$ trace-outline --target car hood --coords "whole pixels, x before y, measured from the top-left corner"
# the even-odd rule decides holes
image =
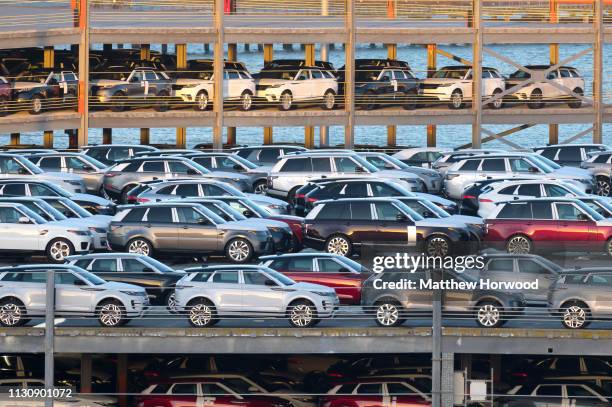
[[[416,221],[415,224],[416,226],[431,227],[467,227],[467,225],[463,223],[458,222],[450,218],[430,218],[420,221]]]
[[[268,78],[264,79],[260,79],[256,80],[256,84],[259,85],[269,86],[274,85],[280,85],[289,82],[289,80],[283,79],[277,79]]]
[[[271,168],[269,167],[257,167],[259,168],[251,169],[247,169],[246,174],[255,175],[262,175],[266,176],[270,174]]]
[[[260,232],[265,231],[269,231],[265,225],[255,223],[248,220],[234,221],[229,221],[223,224],[218,225],[217,228],[223,230],[251,231],[256,231]]]
[[[272,217],[277,220],[284,221],[289,221],[302,223],[305,219],[302,217],[291,215],[284,215],[274,214]]]
[[[96,287],[104,288],[110,290],[124,290],[137,291],[145,293],[145,291],[142,287],[131,284],[124,283],[111,281],[107,281],[106,283],[102,285]]]
[[[54,221],[58,224],[64,225],[67,229],[72,227],[73,228],[76,226],[81,228],[98,227],[108,229],[110,221],[105,223],[98,220],[93,219],[93,217],[89,217],[87,218],[71,218],[64,220]]]
[[[66,220],[54,221],[48,221],[47,223],[39,225],[42,229],[51,228],[59,228],[59,232],[66,234],[66,230],[67,230],[66,226],[70,226],[69,228],[74,230],[85,231],[89,232],[88,227],[82,224],[75,222],[66,222],[72,220],[70,219]]]
[[[589,170],[576,167],[569,167],[565,166],[560,168],[553,171],[553,174],[571,175],[571,176],[579,178],[591,178],[593,174]]]
[[[32,89],[30,88],[44,87],[45,85],[41,83],[35,82],[17,81],[19,82],[14,82],[12,88],[15,90]]]
[[[317,284],[310,283],[304,282],[298,282],[293,285],[289,286],[292,288],[298,290],[314,291],[323,292],[334,292],[336,291],[332,288],[325,286]]]
[[[612,218],[605,218],[602,220],[596,221],[597,226],[608,227],[612,227]]]
[[[452,201],[439,196],[425,193],[421,193],[415,192],[414,194],[419,197],[422,198],[426,199],[434,203],[442,204],[442,205],[446,206],[450,206],[454,205],[454,202]]]
[[[42,178],[59,179],[63,181],[65,180],[68,181],[83,181],[82,177],[76,174],[69,173],[63,172],[46,171],[38,175],[37,173],[35,176],[37,178]]]
[[[71,198],[74,200],[79,200],[92,202],[99,205],[106,206],[112,206],[113,204],[111,201],[101,197],[95,196],[97,195],[78,193],[74,193]]]
[[[239,221],[245,224],[252,224],[257,226],[261,225],[267,228],[271,227],[280,228],[284,229],[290,232],[291,230],[289,226],[285,223],[277,220],[261,218],[248,218],[250,219]]]
[[[110,87],[118,85],[126,84],[128,82],[118,80],[106,79],[99,79],[101,80],[92,81],[91,84],[96,86],[103,87]]]
[[[375,177],[392,178],[401,178],[405,179],[406,178],[419,179],[419,178],[416,174],[402,170],[381,170],[374,173],[370,175]]]
[[[451,215],[451,217],[449,218],[444,218],[447,219],[453,219],[459,222],[467,224],[476,224],[480,225],[484,224],[484,219],[479,217],[474,216],[460,215]]]
[[[212,84],[213,82],[212,80],[208,80],[193,78],[181,78],[176,80],[175,84],[178,85],[189,85],[208,84]]]
[[[249,177],[243,174],[231,172],[223,171],[213,171],[212,175],[216,178],[228,178],[232,179],[245,180],[245,181],[249,179]]]
[[[441,78],[425,78],[422,83],[427,84],[441,84],[458,83],[464,81],[463,79],[459,79]]]
[[[265,205],[270,205],[270,204],[283,206],[283,207],[287,205],[287,203],[286,202],[279,199],[259,194],[247,193],[244,194],[250,199],[257,203],[262,203]]]

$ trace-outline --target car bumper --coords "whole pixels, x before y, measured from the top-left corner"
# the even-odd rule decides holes
[[[108,248],[108,243],[107,234],[105,233],[95,233],[93,237],[93,250],[107,250]]]

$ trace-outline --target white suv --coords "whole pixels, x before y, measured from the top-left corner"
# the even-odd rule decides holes
[[[268,177],[268,185],[267,194],[289,199],[292,202],[297,189],[313,179],[350,177],[355,178],[369,178],[386,179],[396,182],[411,192],[422,192],[424,184],[418,175],[400,170],[380,170],[356,153],[346,152],[326,152],[308,151],[282,156],[272,169]]]
[[[450,109],[460,109],[464,107],[466,101],[470,102],[472,98],[473,81],[472,70],[471,66],[449,66],[441,69],[434,73],[432,77],[424,79],[421,85],[422,91],[422,96],[425,101],[442,102],[449,102]],[[494,68],[482,67],[482,98],[486,99],[501,93],[506,89],[505,80],[501,74]],[[503,107],[503,100],[501,98],[491,103],[491,107],[497,109]]]
[[[63,262],[65,257],[78,253],[87,253],[93,249],[93,236],[88,227],[81,224],[67,225],[63,222],[50,221],[48,222],[22,204],[1,202],[0,207],[0,252],[15,254],[21,253],[32,254],[44,253],[51,262]]]
[[[313,67],[304,67],[300,69],[290,68],[284,69],[281,68],[273,71],[262,71],[257,80],[257,97],[265,99],[267,102],[278,103],[280,110],[286,111],[291,109],[295,102],[323,102],[322,107],[327,110],[331,110],[335,107],[338,88],[337,78],[330,72]]]
[[[529,108],[536,109],[544,107],[546,102],[566,102],[570,108],[580,108],[583,101],[569,94],[565,91],[556,87],[548,81],[561,85],[571,90],[576,94],[581,96],[584,94],[585,84],[584,79],[575,68],[569,67],[562,67],[552,70],[546,74],[545,73],[552,65],[528,65],[524,67],[531,71],[531,73],[522,70],[518,70],[509,76],[506,87],[510,88],[518,84],[523,81],[530,80],[533,74],[534,82],[523,87],[518,91],[512,94],[511,97],[516,99],[520,102],[525,102]]]
[[[46,275],[48,270],[53,270],[55,277],[55,316],[87,317],[94,316],[102,326],[112,327],[123,325],[128,322],[128,318],[141,317],[150,304],[144,288],[134,285],[116,282],[108,282],[76,266],[64,265],[32,265],[7,267],[0,269],[0,325],[11,327],[23,325],[33,317],[44,317],[46,308]]]
[[[193,108],[198,111],[203,111],[208,109],[211,101],[214,97],[214,85],[213,62],[209,60],[193,60],[189,61],[187,71],[176,73],[177,78],[173,87],[175,90],[174,95],[180,98],[185,102],[195,103]],[[232,62],[225,62],[223,84],[223,93],[224,101],[229,101],[236,102],[242,111],[247,111],[251,109],[253,102],[253,97],[256,91],[255,82],[251,75],[242,63]]]
[[[83,178],[73,173],[51,172],[44,171],[26,158],[16,154],[4,153],[0,153],[0,179],[7,179],[34,178],[39,181],[48,181],[52,182],[68,191],[75,193],[83,193],[87,190]]]

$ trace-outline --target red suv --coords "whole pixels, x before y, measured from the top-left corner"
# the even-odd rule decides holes
[[[422,389],[418,389],[413,382],[400,378],[370,378],[366,379],[359,379],[334,386],[328,393],[320,398],[319,407],[380,407],[394,405],[405,407],[420,407],[431,406],[431,400]]]
[[[293,253],[291,254],[260,256],[261,264],[280,272],[298,282],[305,282],[323,285],[334,288],[342,304],[351,305],[360,305],[362,284],[371,274],[370,270],[356,262],[340,255],[325,253]]]
[[[145,389],[136,399],[136,407],[173,407],[179,405],[183,407],[192,407],[201,406],[216,407],[238,405],[245,407],[291,407],[291,403],[279,397],[257,394],[238,394],[222,383],[222,380],[213,378],[209,379],[185,378],[158,382]]]
[[[485,245],[504,249],[513,254],[525,254],[537,251],[558,252],[562,251],[587,252],[604,252],[612,256],[612,219],[607,219],[579,200],[567,198],[539,198],[535,199],[521,199],[499,204],[485,223],[486,235],[484,239]]]

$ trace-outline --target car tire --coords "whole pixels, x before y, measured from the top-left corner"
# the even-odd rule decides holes
[[[212,326],[218,321],[216,309],[213,303],[208,300],[199,298],[201,299],[192,300],[187,306],[188,312],[188,319],[191,326],[201,328]]]
[[[253,186],[253,192],[256,194],[265,195],[267,190],[267,181],[263,180],[259,181],[257,181]]]
[[[31,100],[30,105],[29,113],[33,115],[37,115],[43,112],[44,110],[44,98],[40,95],[38,94],[33,96]]]
[[[506,251],[511,254],[528,254],[532,253],[533,249],[533,244],[531,240],[525,235],[519,234],[512,236],[507,240],[506,245]]]
[[[5,298],[0,303],[0,326],[7,327],[15,327],[22,326],[28,322],[29,320],[23,317],[27,315],[25,307],[21,301],[15,298]]]
[[[582,105],[582,99],[572,97],[572,99],[568,104],[569,107],[575,109],[580,108]],[[576,94],[583,96],[584,94],[583,90],[580,88],[576,88],[572,91]]]
[[[534,89],[530,95],[530,97],[528,103],[528,108],[533,109],[539,109],[544,107],[542,92],[540,89]]]
[[[451,242],[447,237],[439,235],[429,237],[426,241],[425,246],[425,252],[430,256],[436,256],[443,257],[448,256],[451,252]]]
[[[590,310],[587,305],[580,301],[572,301],[566,303],[561,306],[561,321],[565,328],[572,329],[581,329],[587,327],[590,322]]]
[[[245,91],[241,94],[240,103],[240,110],[244,111],[248,111],[252,109],[253,103],[253,96],[251,92],[249,91]]]
[[[465,107],[465,104],[463,100],[463,95],[461,91],[462,90],[457,89],[452,92],[449,105],[449,108],[455,110],[461,109]]]
[[[608,256],[612,256],[612,238],[610,238],[606,243],[605,251]]]
[[[416,109],[418,96],[416,92],[409,92],[405,94],[404,95],[404,102],[402,106],[405,110],[412,110]]]
[[[336,254],[347,257],[351,256],[353,248],[352,243],[348,237],[340,234],[336,234],[331,236],[326,240],[325,245],[325,251],[328,253]]]
[[[293,105],[293,97],[290,91],[285,91],[281,94],[280,99],[279,109],[282,111],[288,111],[292,109]]]
[[[115,93],[114,93],[111,99],[111,111],[116,112],[122,112],[126,110],[127,101],[126,99],[126,95],[123,91],[119,91]]]
[[[108,300],[104,300],[97,305],[96,310],[96,314],[99,324],[104,327],[117,327],[123,325],[127,322],[126,319],[126,313],[125,308],[121,302],[115,299],[110,299]]]
[[[297,300],[289,304],[286,312],[288,321],[292,327],[301,328],[308,328],[318,323],[316,307],[310,301],[304,300]]]
[[[497,110],[502,108],[504,105],[503,98],[500,98],[495,101],[489,104],[489,106],[493,109]],[[495,89],[492,95],[494,97],[502,93],[502,90],[498,88],[499,89]]]
[[[485,328],[493,328],[500,327],[503,323],[503,310],[501,304],[495,301],[485,301],[476,305],[475,315],[476,321],[480,327]]]
[[[323,97],[323,104],[322,106],[324,110],[333,110],[336,104],[335,96],[336,96],[335,92],[330,89],[325,92],[325,93]]]
[[[199,111],[204,111],[208,110],[209,104],[209,97],[207,92],[202,90],[203,91],[199,91],[196,95],[195,100],[194,110]]]
[[[158,98],[157,102],[154,107],[154,110],[158,112],[165,112],[169,110],[170,108],[169,93],[166,91],[161,91],[157,94],[156,98]]]
[[[139,238],[134,238],[129,241],[126,246],[126,251],[129,253],[140,254],[146,256],[152,256],[154,250],[152,244],[146,239],[138,237]]]
[[[383,327],[395,327],[404,323],[406,319],[402,319],[403,310],[401,304],[397,300],[391,299],[383,299],[378,301],[374,305],[374,314],[376,325]]]
[[[595,193],[600,196],[607,197],[611,196],[612,188],[611,179],[608,177],[602,176],[598,176],[596,179],[596,189]]]
[[[234,238],[227,243],[225,249],[225,257],[233,263],[241,264],[246,263],[251,260],[254,254],[254,250],[250,242],[243,238]]]
[[[178,314],[178,310],[176,306],[176,295],[174,291],[168,293],[164,299],[164,303],[168,311],[169,312],[173,314]]]
[[[69,240],[62,238],[57,238],[50,241],[47,245],[45,252],[47,259],[54,263],[63,263],[66,257],[75,254],[75,249],[73,245]]]
[[[2,97],[4,98],[0,98],[0,117],[2,117],[8,115],[10,109],[9,105],[9,101],[6,98]]]

